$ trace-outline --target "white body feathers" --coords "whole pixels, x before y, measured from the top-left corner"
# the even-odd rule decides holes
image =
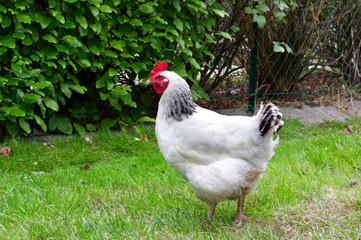
[[[277,125],[271,126],[270,130],[262,137],[260,133],[261,109],[257,115],[252,117],[232,116],[225,116],[192,104],[191,113],[177,118],[177,111],[170,113],[174,108],[183,107],[183,103],[178,101],[174,102],[174,99],[184,95],[183,91],[189,91],[189,87],[183,79],[173,72],[164,71],[162,75],[169,79],[169,83],[160,100],[156,122],[156,136],[160,150],[169,165],[182,175],[189,183],[197,197],[207,203],[212,204],[229,199],[234,199],[253,190],[266,168],[267,162],[274,154],[273,148],[279,140],[273,140],[273,135],[277,130]],[[179,110],[180,114],[187,111]]]

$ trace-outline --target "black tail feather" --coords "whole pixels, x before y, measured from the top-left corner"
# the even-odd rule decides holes
[[[274,104],[270,103],[260,109],[260,121],[259,130],[262,136],[266,135],[270,130],[270,129],[274,129],[273,134],[277,133],[282,127],[283,126],[282,115],[279,111],[279,110]]]

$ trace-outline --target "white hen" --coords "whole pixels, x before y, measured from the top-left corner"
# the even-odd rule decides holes
[[[189,183],[195,195],[209,205],[209,218],[212,218],[217,203],[226,200],[238,199],[237,213],[235,221],[239,223],[243,217],[243,208],[245,196],[254,189],[266,168],[267,163],[274,154],[273,148],[278,143],[278,139],[273,141],[273,135],[283,127],[282,115],[274,104],[268,104],[260,109],[254,117],[234,116],[226,116],[200,107],[193,102],[189,87],[185,80],[174,72],[166,71],[167,63],[161,62],[153,68],[149,80],[153,85],[154,90],[158,93],[163,93],[160,99],[156,121],[156,136],[160,150],[169,165],[182,175]]]

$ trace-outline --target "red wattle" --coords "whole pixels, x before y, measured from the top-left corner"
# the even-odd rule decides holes
[[[153,88],[158,94],[162,93],[164,89],[161,87],[155,84],[154,83]]]

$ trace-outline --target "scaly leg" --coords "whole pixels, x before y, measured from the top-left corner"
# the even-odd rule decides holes
[[[236,216],[235,221],[236,224],[241,225],[242,223],[242,219],[244,219],[243,208],[244,207],[245,195],[243,192],[242,194],[239,198],[238,203]]]
[[[209,206],[208,217],[211,221],[212,220],[215,210],[217,203],[215,203],[210,205]]]

